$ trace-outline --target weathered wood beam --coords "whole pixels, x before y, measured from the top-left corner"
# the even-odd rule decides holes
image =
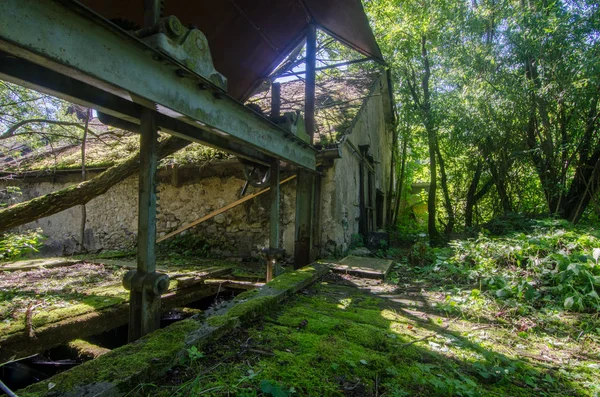
[[[262,190],[245,196],[238,200],[212,212],[194,221],[189,224],[178,229],[158,239],[157,242],[161,242],[183,232],[204,222],[241,204],[267,192],[270,191],[270,188],[266,188]],[[280,182],[280,186],[296,178],[296,175],[293,175],[285,179]]]

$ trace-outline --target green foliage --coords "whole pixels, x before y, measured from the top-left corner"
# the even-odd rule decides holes
[[[413,244],[409,256],[409,261],[412,265],[419,266],[423,266],[430,265],[436,260],[435,250],[430,247],[429,243],[422,239]]]
[[[364,243],[363,236],[360,234],[353,234],[352,233],[351,238],[349,249],[351,249],[363,247],[365,246]]]
[[[278,397],[286,397],[290,396],[295,393],[295,389],[293,387],[289,388],[286,388],[280,385],[276,382],[271,380],[262,380],[260,384],[260,388],[263,393],[267,396]]]
[[[446,257],[438,254],[434,267],[440,276],[455,280],[460,279],[480,284],[483,290],[494,298],[519,305],[525,311],[546,306],[553,306],[575,311],[594,311],[600,309],[600,268],[597,261],[600,256],[600,239],[593,234],[596,230],[584,227],[574,227],[563,221],[550,219],[535,221],[519,220],[518,225],[532,224],[526,232],[513,232],[503,236],[489,236],[481,233],[477,238],[451,242],[452,256]]]
[[[0,261],[9,261],[18,259],[32,253],[38,252],[43,245],[45,238],[42,233],[41,229],[39,229],[21,233],[8,233],[0,236]]]
[[[409,165],[417,170],[415,175],[407,175],[404,191],[410,191],[411,181],[426,181],[431,155],[426,148],[439,149],[437,170],[438,194],[436,223],[446,227],[454,217],[457,226],[464,225],[469,211],[471,227],[483,224],[501,215],[512,212],[541,215],[554,214],[573,221],[591,203],[584,216],[598,220],[600,173],[593,171],[600,153],[598,119],[600,47],[597,3],[592,1],[569,2],[459,1],[375,0],[366,2],[365,8],[371,19],[377,39],[393,72],[401,135],[410,141]],[[447,176],[447,190],[441,185],[441,159]]]

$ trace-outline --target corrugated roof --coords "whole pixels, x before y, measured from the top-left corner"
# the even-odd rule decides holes
[[[360,0],[215,0],[217,1],[164,0],[163,15],[175,15],[187,26],[193,26],[201,30],[207,37],[216,69],[228,79],[228,94],[241,101],[245,101],[251,94],[255,86],[271,72],[285,57],[291,51],[303,41],[309,23],[313,22],[331,35],[363,54],[383,63],[383,58],[369,25]],[[108,19],[120,18],[141,26],[143,19],[143,0],[82,0],[81,2]]]

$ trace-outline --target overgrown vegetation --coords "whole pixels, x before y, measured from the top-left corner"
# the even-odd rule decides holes
[[[419,267],[419,271],[429,275],[428,279],[449,288],[448,281],[473,286],[472,294],[475,298],[485,295],[498,300],[508,307],[516,308],[520,314],[529,314],[540,309],[562,309],[585,312],[595,312],[600,309],[600,268],[598,264],[600,257],[600,232],[597,228],[581,226],[576,227],[566,221],[546,219],[537,221],[519,222],[519,231],[510,231],[503,235],[493,235],[484,229],[476,238],[452,241],[449,248],[433,249],[422,243],[415,244],[407,257],[412,264]],[[513,229],[514,225],[505,224],[504,229]]]
[[[493,396],[497,395],[528,396],[534,392],[540,395],[584,395],[600,390],[596,379],[598,367],[591,356],[580,357],[575,343],[560,333],[537,335],[528,330],[523,337],[499,320],[471,319],[450,314],[445,308],[443,298],[421,292],[412,285],[398,295],[389,295],[397,287],[392,284],[365,284],[361,280],[332,276],[297,296],[276,314],[231,335],[219,343],[211,345],[204,351],[191,350],[180,366],[152,384],[140,384],[130,395],[177,396],[197,395],[218,396],[400,396],[419,395]],[[546,361],[533,351],[550,345],[555,362]],[[415,268],[407,264],[397,268],[398,273],[410,279]],[[583,337],[589,352],[597,352],[599,340]],[[369,288],[382,296],[367,292]],[[403,285],[404,278],[395,281]],[[580,330],[571,329],[570,335]]]
[[[24,231],[23,233],[8,233],[0,234],[0,262],[15,260],[23,257],[29,254],[38,252],[43,245],[45,237],[40,229]],[[15,201],[17,197],[22,194],[20,188],[16,186],[8,186],[4,189],[0,190],[0,208],[6,207]]]
[[[539,216],[555,215],[575,223],[583,219],[598,221],[600,202],[599,76],[600,42],[599,8],[596,1],[525,1],[499,0],[463,1],[411,0],[376,0],[364,3],[381,48],[392,69],[399,119],[394,152],[408,154],[400,198],[406,200],[413,182],[428,182],[426,228],[432,241],[447,240],[453,231],[468,231],[493,219],[513,212]],[[403,175],[397,161],[397,176]]]

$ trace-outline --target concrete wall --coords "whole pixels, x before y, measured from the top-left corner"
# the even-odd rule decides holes
[[[321,187],[320,212],[321,216],[320,241],[316,241],[322,256],[341,255],[350,247],[353,235],[359,234],[359,169],[361,158],[347,141],[353,142],[354,146],[369,145],[369,153],[374,159],[375,176],[374,183],[376,188],[387,194],[390,178],[391,116],[385,75],[374,85],[369,97],[363,104],[341,148],[342,157],[324,165]],[[159,237],[239,199],[244,180],[241,166],[234,160],[224,160],[193,168],[161,170],[159,174],[157,232]],[[204,240],[213,254],[240,257],[256,256],[261,248],[268,245],[268,225],[269,197],[266,193],[195,227],[188,232]],[[88,249],[123,249],[133,247],[136,243],[138,188],[137,177],[131,177],[113,187],[105,194],[88,203],[85,244]],[[79,235],[81,216],[80,206],[23,226],[18,229],[41,228],[47,237],[47,248],[54,253],[69,253],[73,251]],[[23,194],[18,201],[26,200],[52,192],[78,182],[79,173],[63,174],[39,178],[16,179],[12,181],[0,181],[0,185],[16,185],[21,187]],[[281,205],[281,243],[290,258],[293,254],[295,227],[295,181],[282,186]]]

